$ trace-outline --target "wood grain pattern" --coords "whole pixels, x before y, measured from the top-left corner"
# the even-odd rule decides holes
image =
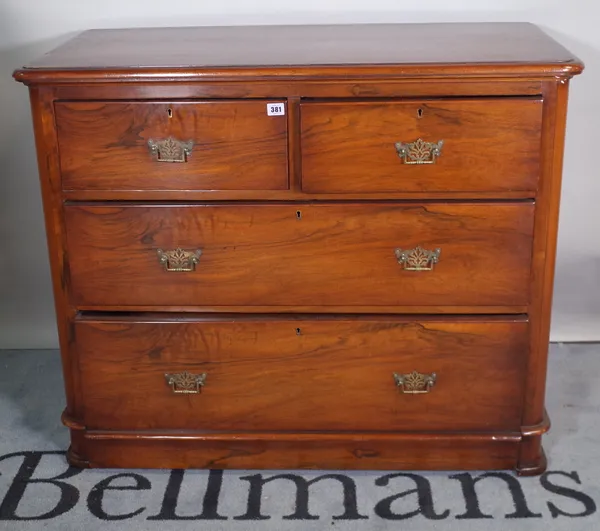
[[[73,302],[77,305],[170,305],[273,306],[288,307],[297,305],[352,306],[432,305],[436,306],[523,305],[529,302],[529,271],[534,206],[530,203],[512,204],[377,204],[368,205],[344,204],[180,206],[151,205],[141,206],[66,206]],[[397,263],[395,248],[412,249],[418,245],[430,249],[441,248],[441,258],[432,271],[406,271]],[[157,249],[203,250],[195,272],[185,273],[166,273],[158,260]]]
[[[76,417],[81,417],[81,394],[79,386],[79,374],[76,355],[74,351],[74,342],[72,321],[76,312],[69,302],[70,280],[66,240],[64,213],[61,195],[61,178],[59,162],[59,154],[54,115],[54,95],[52,89],[45,87],[30,87],[30,96],[32,116],[35,138],[37,158],[47,240],[58,335],[65,389],[66,412]]]
[[[63,189],[71,190],[282,190],[288,188],[287,153],[287,125],[285,116],[267,116],[267,101],[132,102],[60,102],[55,104],[57,128],[60,148]],[[186,163],[157,162],[148,150],[148,139],[162,140],[170,137],[185,142],[192,140],[195,145]]]
[[[538,96],[542,94],[542,82],[538,79],[524,78],[465,79],[464,76],[457,75],[453,77],[407,78],[398,79],[354,77],[347,76],[343,79],[331,79],[316,77],[301,79],[274,79],[267,81],[257,81],[252,83],[231,81],[212,81],[208,83],[188,82],[181,80],[175,83],[166,81],[149,83],[99,83],[86,86],[84,91],[76,84],[54,85],[54,91],[58,100],[86,101],[91,100],[130,100],[151,101],[156,100],[225,98],[230,99],[253,98],[270,98],[283,95],[299,98],[386,98],[476,96],[488,97],[495,96]]]
[[[266,306],[233,306],[199,305],[183,306],[154,304],[156,305],[137,305],[94,306],[78,305],[78,310],[84,312],[170,312],[192,314],[196,313],[209,314],[237,313],[244,314],[269,314],[275,311],[282,315],[308,313],[333,315],[334,314],[346,314],[350,309],[346,306],[335,306],[309,305],[280,307]],[[436,306],[432,305],[424,306],[417,305],[383,306],[372,306],[358,305],[352,307],[352,313],[365,314],[398,314],[409,315],[420,314],[427,315],[431,314],[442,315],[485,315],[508,314],[512,315],[527,314],[530,305],[514,306]]]
[[[78,321],[76,331],[85,408],[84,425],[89,429],[134,430],[159,430],[170,429],[238,431],[377,431],[403,432],[439,430],[478,431],[520,430],[524,370],[527,360],[527,322],[491,322],[413,321],[408,319],[344,321],[311,318],[279,321],[276,317],[271,320],[247,322],[243,317],[210,322],[173,322],[155,323]],[[392,374],[416,372],[437,374],[437,382],[429,393],[418,395],[400,394]],[[165,380],[165,374],[187,372],[207,375],[205,388],[197,395],[176,395]]]
[[[67,456],[72,466],[85,467],[132,468],[156,468],[168,462],[173,468],[250,469],[303,469],[424,470],[491,470],[512,468],[517,458],[520,435],[504,433],[474,434],[293,434],[218,434],[128,433],[72,431],[72,445]]]
[[[532,320],[532,326],[530,340],[531,356],[527,372],[528,380],[523,417],[523,425],[532,425],[542,422],[545,412],[546,377],[556,254],[562,170],[566,124],[568,88],[568,81],[549,83],[545,85],[545,102],[543,148],[544,157],[543,176],[535,219],[535,238],[533,243],[532,256],[534,267],[532,271],[531,284],[534,297],[530,312]],[[537,471],[539,463],[545,460],[541,443],[541,434],[524,437],[519,460],[519,468]]]
[[[453,201],[512,200],[535,199],[538,191],[468,192],[458,192],[449,190],[444,192],[402,192],[324,193],[318,194],[299,191],[299,178],[296,189],[267,191],[259,190],[242,190],[238,191],[212,190],[124,190],[73,190],[63,191],[62,197],[67,201],[96,201],[127,202],[131,201],[144,202],[156,201],[167,202],[198,202],[203,203],[215,201],[235,201],[248,202],[252,201],[293,202],[305,202],[310,200],[331,201],[347,201],[352,200],[357,202],[372,201],[406,200],[415,201]],[[301,157],[296,155],[296,160]]]
[[[302,189],[310,193],[411,192],[459,192],[536,190],[540,170],[540,149],[542,107],[540,99],[521,99],[434,100],[401,101],[302,103],[301,110]],[[409,165],[402,162],[395,148],[396,142],[411,143],[418,139],[434,143],[444,141],[440,157],[432,164]]]

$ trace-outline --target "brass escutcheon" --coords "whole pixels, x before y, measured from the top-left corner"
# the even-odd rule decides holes
[[[173,393],[180,394],[197,394],[201,392],[201,389],[205,384],[207,373],[196,375],[186,371],[182,373],[165,374],[166,382],[171,386]]]
[[[404,164],[433,164],[440,155],[444,143],[443,139],[437,142],[427,142],[420,138],[413,142],[408,143],[398,142],[395,145],[398,155],[402,160]]]
[[[429,393],[436,381],[437,377],[436,373],[424,374],[414,371],[410,373],[404,374],[392,373],[397,386],[403,394],[420,394]]]

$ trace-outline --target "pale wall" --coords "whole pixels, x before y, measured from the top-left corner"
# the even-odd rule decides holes
[[[421,0],[330,0],[306,0],[302,2],[223,0],[218,2],[130,0],[1,0],[0,6],[0,197],[0,348],[56,347],[56,338],[49,272],[29,113],[27,89],[10,78],[12,70],[61,43],[83,29],[106,27],[299,23],[431,22],[454,21],[527,21],[536,23],[586,61],[587,71],[572,83],[568,129],[552,340],[600,340],[600,208],[596,204],[600,191],[597,160],[599,154],[600,88],[600,6],[596,0]]]

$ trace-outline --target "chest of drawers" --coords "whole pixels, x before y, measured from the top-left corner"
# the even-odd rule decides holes
[[[540,438],[550,425],[543,408],[568,82],[584,65],[538,29],[528,24],[438,24],[428,25],[316,26],[89,30],[14,75],[30,91],[67,397],[63,421],[71,431],[70,464],[94,467],[452,469],[514,469],[524,474],[540,473],[546,466]]]

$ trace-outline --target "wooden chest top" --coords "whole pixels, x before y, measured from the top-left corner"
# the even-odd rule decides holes
[[[374,75],[384,67],[387,74],[392,76],[461,74],[493,76],[576,74],[583,70],[581,61],[535,26],[527,23],[462,23],[458,24],[404,24],[268,26],[113,29],[86,31],[18,72],[18,80],[33,82],[45,79],[51,71],[62,71],[65,80],[79,78],[104,80],[143,75],[158,81],[181,79],[191,76],[214,77],[281,76],[326,75],[343,66],[345,75]]]

